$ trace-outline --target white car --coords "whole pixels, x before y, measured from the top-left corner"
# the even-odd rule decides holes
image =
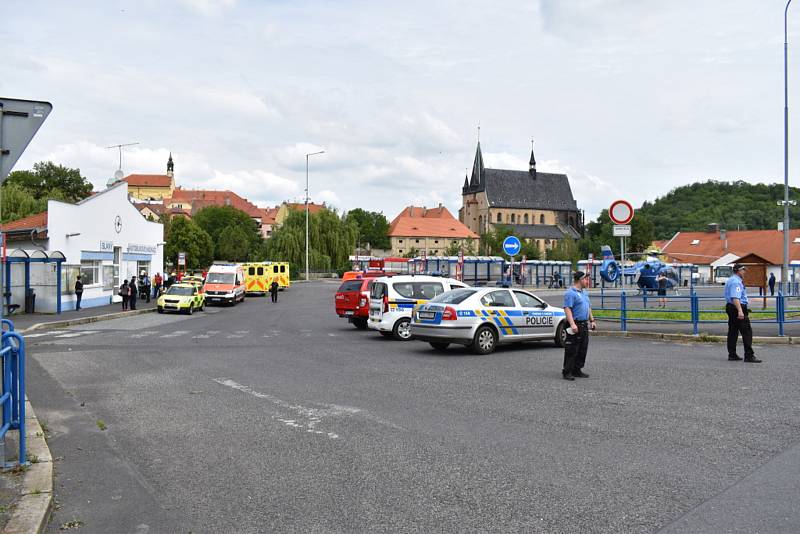
[[[384,336],[391,336],[399,340],[406,340],[410,339],[409,327],[414,307],[452,289],[469,287],[458,280],[424,275],[404,275],[402,276],[382,277],[375,280],[372,285],[370,293],[370,303],[368,328],[379,331]]]
[[[540,340],[553,340],[558,347],[563,347],[566,337],[566,316],[564,310],[550,305],[528,292],[515,289],[489,288],[464,288],[441,294],[426,304],[418,305],[414,311],[410,331],[413,338],[429,342],[434,349],[443,351],[451,344],[459,344],[472,347],[477,354],[489,354],[500,344]]]

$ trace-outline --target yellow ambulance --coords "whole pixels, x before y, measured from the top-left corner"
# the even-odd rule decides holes
[[[246,292],[249,294],[267,294],[274,279],[277,282],[281,290],[290,287],[290,272],[288,262],[251,262],[242,264],[244,271]]]

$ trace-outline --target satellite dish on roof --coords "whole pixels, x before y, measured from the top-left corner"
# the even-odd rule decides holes
[[[118,181],[122,180],[124,176],[124,172],[120,169],[119,168],[116,172],[115,170],[114,177],[116,181]]]

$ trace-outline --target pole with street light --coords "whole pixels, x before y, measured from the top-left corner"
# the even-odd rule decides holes
[[[323,154],[325,150],[306,154],[306,177],[305,200],[306,224],[305,264],[305,278],[307,282],[309,279],[309,157],[315,155]]]
[[[789,204],[790,206],[788,176],[789,171],[788,138],[788,10],[792,0],[788,0],[785,8],[784,19],[784,32],[785,36],[784,45],[784,88],[785,98],[784,121],[784,199],[782,203],[784,210],[783,233],[784,240],[783,247],[783,263],[781,273],[781,280],[784,292],[787,290],[789,261]]]

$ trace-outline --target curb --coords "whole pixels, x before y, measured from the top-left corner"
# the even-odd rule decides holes
[[[726,341],[725,336],[710,335],[702,333],[698,335],[672,333],[642,332],[602,331],[592,331],[592,335],[603,337],[632,338],[645,339],[653,339],[669,341],[688,342],[721,343]],[[753,337],[753,344],[766,344],[779,345],[800,344],[800,338],[787,337],[763,337]]]
[[[103,315],[85,317],[60,321],[47,322],[35,324],[19,332],[22,335],[32,332],[36,330],[41,330],[51,328],[60,328],[77,325],[85,324],[133,316],[155,312],[157,308],[146,309],[112,313]]]
[[[26,397],[26,420],[28,452],[28,458],[36,459],[36,463],[30,463],[23,478],[21,498],[17,503],[12,514],[4,528],[1,534],[40,534],[44,532],[47,526],[53,502],[53,467],[51,454],[46,442],[43,431],[30,403]]]

